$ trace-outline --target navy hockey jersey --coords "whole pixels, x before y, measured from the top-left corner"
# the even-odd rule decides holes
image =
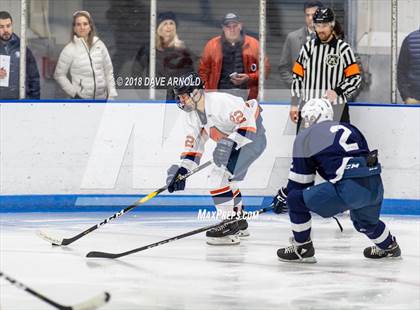
[[[367,156],[369,152],[368,144],[362,133],[357,128],[350,124],[346,123],[340,123],[333,121],[324,121],[301,131],[296,138],[293,147],[293,160],[289,175],[288,190],[289,192],[295,189],[302,189],[314,185],[315,175],[317,171],[321,177],[330,182],[334,183],[342,179],[346,167],[350,160],[355,157]]]

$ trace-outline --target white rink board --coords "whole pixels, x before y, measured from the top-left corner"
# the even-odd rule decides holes
[[[183,146],[183,131],[182,112],[173,104],[141,103],[65,103],[42,102],[38,103],[0,103],[1,194],[19,195],[46,194],[139,194],[160,187],[164,183],[167,168],[178,159]],[[386,198],[419,199],[420,177],[419,158],[420,108],[395,106],[351,106],[352,122],[363,130],[372,149],[379,148],[382,166]],[[286,182],[295,130],[288,120],[288,105],[263,105],[263,116],[268,138],[268,146],[262,157],[253,164],[245,181],[239,184],[245,195],[271,195],[275,189]],[[189,194],[206,194],[208,170],[192,177],[188,184]],[[202,161],[209,159],[214,143],[209,141],[206,148],[207,152]]]

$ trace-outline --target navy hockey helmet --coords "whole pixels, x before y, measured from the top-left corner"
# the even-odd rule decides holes
[[[185,104],[180,100],[179,95],[188,94],[196,105],[198,101],[196,97],[197,90],[201,90],[204,88],[204,84],[201,79],[199,75],[195,72],[189,72],[178,77],[178,80],[176,84],[173,89],[178,107],[184,110]]]
[[[335,15],[332,9],[323,7],[317,9],[313,16],[313,22],[316,23],[327,23],[334,22],[335,20]]]

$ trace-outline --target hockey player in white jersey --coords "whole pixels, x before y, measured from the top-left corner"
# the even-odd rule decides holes
[[[243,209],[241,193],[235,182],[243,180],[249,167],[262,153],[266,146],[266,138],[261,116],[261,108],[256,100],[245,101],[241,98],[226,93],[212,92],[204,92],[203,84],[197,73],[191,72],[180,77],[180,82],[174,89],[178,106],[186,112],[185,119],[186,135],[180,164],[172,165],[168,170],[167,184],[169,192],[184,190],[186,181],[176,181],[179,175],[184,175],[197,166],[203,153],[206,141],[210,138],[217,142],[213,155],[215,166],[210,175],[211,185],[210,193],[219,214],[225,217],[241,216]],[[222,225],[215,229],[207,231],[206,235],[208,244],[215,245],[232,245],[241,243],[239,237],[250,236],[247,230],[248,224],[244,218],[233,223]]]

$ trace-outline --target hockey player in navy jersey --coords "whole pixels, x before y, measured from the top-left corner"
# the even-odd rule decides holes
[[[286,188],[281,188],[273,201],[274,211],[279,214],[287,204],[293,235],[291,239],[291,246],[278,249],[277,254],[280,260],[291,262],[316,263],[315,252],[311,237],[311,211],[327,218],[350,209],[350,216],[356,230],[366,235],[375,245],[364,250],[364,256],[372,259],[399,258],[401,254],[400,248],[395,239],[386,226],[379,218],[384,192],[381,177],[381,166],[378,161],[377,151],[370,151],[366,140],[361,132],[353,125],[333,121],[333,111],[330,103],[324,99],[312,99],[306,103],[301,112],[305,129],[299,133],[295,140],[293,148],[293,160],[289,175],[289,180]],[[315,175],[317,172],[326,182],[314,186]]]
[[[209,138],[217,142],[213,155],[213,161],[216,166],[212,171],[209,179],[212,187],[210,191],[215,205],[222,218],[230,218],[242,215],[243,209],[241,193],[235,182],[243,180],[250,166],[262,153],[266,146],[266,137],[261,115],[261,108],[256,100],[245,101],[241,98],[226,93],[212,92],[204,92],[203,83],[197,73],[189,73],[180,77],[179,83],[174,89],[178,106],[185,112],[185,141],[180,164],[172,165],[168,170],[167,183],[169,192],[185,189],[185,180],[177,181],[178,176],[186,174],[197,166],[204,151],[204,145]],[[245,219],[230,223],[226,223],[217,228],[206,232],[207,243],[213,245],[233,245],[241,243],[239,237],[250,236],[247,230],[248,224]]]

